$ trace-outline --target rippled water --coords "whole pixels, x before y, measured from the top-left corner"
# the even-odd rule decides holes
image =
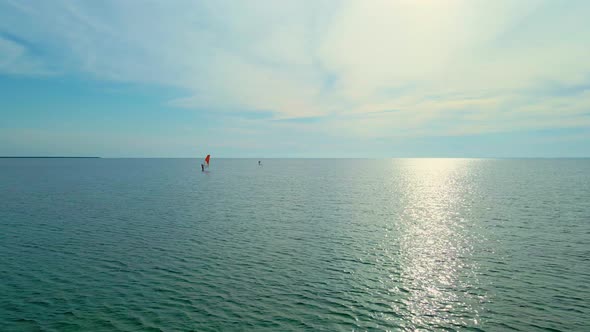
[[[214,159],[209,173],[200,173],[199,160],[181,159],[0,159],[0,324],[2,331],[65,331],[124,331],[311,330],[318,331],[446,329],[590,331],[590,160],[492,160],[448,159],[351,160],[264,160],[261,168],[254,159]]]

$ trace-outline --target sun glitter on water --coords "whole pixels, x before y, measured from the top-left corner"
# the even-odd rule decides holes
[[[401,284],[410,295],[407,300],[407,317],[415,328],[429,327],[450,323],[456,326],[474,325],[478,323],[478,303],[482,299],[468,295],[469,290],[476,287],[474,278],[461,278],[466,275],[476,276],[477,266],[469,260],[472,250],[472,239],[463,229],[469,221],[465,218],[470,185],[471,170],[478,161],[463,159],[412,159],[402,162],[407,196],[405,208],[403,212],[400,242],[400,254],[402,263]],[[458,318],[457,311],[463,312],[465,318]]]

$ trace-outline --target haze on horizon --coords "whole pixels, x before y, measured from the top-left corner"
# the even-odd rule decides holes
[[[85,155],[108,157],[199,157],[209,153],[217,157],[589,157],[590,149],[590,1],[483,1],[479,0],[311,1],[35,1],[0,0],[0,155]]]

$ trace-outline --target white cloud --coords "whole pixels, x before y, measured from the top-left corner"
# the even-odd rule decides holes
[[[22,45],[17,42],[4,38],[0,37],[0,73],[4,73],[22,75],[50,75],[51,71],[43,66],[40,60],[30,55],[25,46]]]
[[[276,112],[278,118],[328,116],[334,120],[304,126],[329,133],[365,137],[407,135],[452,134],[566,126],[588,126],[584,113],[588,96],[536,96],[529,93],[547,81],[562,84],[587,84],[590,71],[590,27],[586,15],[590,6],[585,2],[428,0],[416,1],[251,1],[123,2],[119,1],[77,2],[56,1],[34,3],[6,2],[0,16],[0,30],[47,50],[44,67],[59,68],[64,72],[81,71],[101,79],[177,86],[187,92],[186,96],[170,103],[189,108],[264,110]],[[7,39],[0,39],[0,70],[25,72],[43,67],[34,62],[23,47]]]

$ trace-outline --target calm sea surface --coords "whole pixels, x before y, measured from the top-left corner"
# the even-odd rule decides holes
[[[552,160],[403,159],[389,160],[265,159],[261,168],[254,159],[212,159],[211,171],[202,173],[197,159],[0,159],[0,331],[267,331],[436,330],[590,331],[590,159]]]

